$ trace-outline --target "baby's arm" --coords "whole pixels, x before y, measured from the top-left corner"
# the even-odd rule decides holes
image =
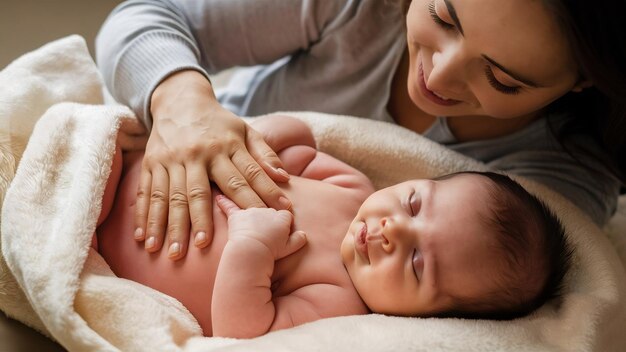
[[[223,252],[216,277],[213,295],[212,310],[213,336],[254,337],[273,330],[288,328],[319,319],[332,316],[367,313],[367,309],[359,302],[355,303],[354,295],[338,285],[323,283],[304,286],[285,296],[273,297],[271,289],[271,278],[274,268],[274,262],[282,256],[272,255],[267,245],[259,245],[259,239],[278,245],[287,245],[294,236],[289,237],[290,227],[284,224],[282,229],[262,229],[275,220],[280,212],[270,209],[251,209],[235,212],[232,204],[226,207],[223,199],[217,202],[227,215],[236,214],[234,221],[229,215],[229,240]],[[374,189],[366,176],[350,166],[326,154],[317,151],[312,133],[306,124],[297,119],[281,116],[260,119],[251,126],[262,133],[267,142],[279,155],[285,168],[290,174],[331,183],[339,186],[357,189],[366,196]],[[255,239],[233,240],[236,227],[249,224],[244,232]],[[305,244],[302,239],[298,247],[292,246],[281,255],[285,256],[296,251]],[[281,216],[292,216],[286,211]]]
[[[369,179],[361,172],[349,165],[327,154],[317,150],[314,136],[307,124],[293,117],[278,115],[272,115],[257,119],[250,125],[262,134],[266,142],[279,156],[286,170],[289,174],[331,183],[342,187],[356,189],[370,193],[375,191]]]
[[[284,296],[274,296],[271,287],[275,261],[296,252],[306,244],[306,237],[300,230],[290,234],[292,214],[283,210],[279,211],[269,208],[253,208],[241,210],[231,201],[223,196],[216,197],[218,205],[229,218],[229,240],[224,248],[217,272],[213,292],[211,317],[214,336],[249,338],[262,335],[270,331],[288,328],[323,318],[368,313],[368,309],[359,300],[355,300],[356,293],[339,285],[321,282],[304,286]]]
[[[245,338],[259,336],[269,331],[275,321],[276,309],[272,296],[271,281],[275,261],[299,250],[306,242],[306,237],[301,231],[291,234],[292,214],[283,210],[279,211],[269,208],[253,208],[243,211],[237,207],[235,203],[223,196],[217,196],[217,204],[228,217],[229,231],[229,239],[223,251],[216,277],[212,301],[212,318],[213,336],[219,336]]]
[[[277,153],[291,146],[298,145],[306,145],[315,148],[316,144],[312,132],[306,123],[293,117],[282,115],[269,115],[254,119],[251,123],[252,128],[261,133],[267,144]]]

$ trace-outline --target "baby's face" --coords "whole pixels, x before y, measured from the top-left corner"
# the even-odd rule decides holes
[[[397,315],[416,316],[426,316],[454,309],[454,303],[465,298],[480,298],[489,290],[493,289],[500,269],[495,247],[493,233],[482,220],[488,212],[487,202],[490,198],[487,187],[493,187],[485,176],[461,174],[442,180],[417,180],[405,182],[379,191],[373,194],[363,203],[351,225],[341,247],[342,259],[356,289],[364,301],[373,312]]]

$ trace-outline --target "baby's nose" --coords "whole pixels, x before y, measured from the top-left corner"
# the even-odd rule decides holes
[[[410,222],[403,218],[386,218],[381,221],[381,232],[385,237],[387,241],[393,244],[398,245],[403,242],[410,241],[412,237],[413,231],[411,228]]]
[[[394,248],[393,240],[389,240],[393,238],[395,230],[394,228],[393,221],[385,217],[381,219],[381,230],[380,235],[381,243],[383,250],[388,253],[392,252]]]

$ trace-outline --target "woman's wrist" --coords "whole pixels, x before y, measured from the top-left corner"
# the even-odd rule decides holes
[[[152,94],[151,99],[150,111],[153,116],[158,116],[161,111],[169,108],[171,104],[175,104],[178,102],[185,102],[191,99],[200,99],[197,101],[202,101],[211,105],[219,105],[211,84],[207,78],[199,72],[195,70],[183,70],[175,73],[163,80],[155,89]]]

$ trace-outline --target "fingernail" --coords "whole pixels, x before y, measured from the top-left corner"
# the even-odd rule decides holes
[[[194,239],[194,244],[197,246],[199,246],[205,243],[207,239],[207,236],[205,232],[201,231],[197,233]]]
[[[134,233],[134,239],[137,240],[142,240],[144,236],[142,228],[137,228]]]
[[[282,208],[287,210],[291,209],[292,205],[292,204],[286,197],[282,196],[278,199],[278,201]]]
[[[180,244],[176,242],[174,242],[169,246],[168,253],[168,257],[173,257],[177,256],[180,252]]]
[[[282,176],[288,179],[290,178],[290,176],[284,169],[280,168],[275,168],[276,172],[280,174]]]
[[[146,249],[150,249],[154,247],[156,242],[156,238],[154,236],[150,236],[146,241],[145,243],[145,247]]]

